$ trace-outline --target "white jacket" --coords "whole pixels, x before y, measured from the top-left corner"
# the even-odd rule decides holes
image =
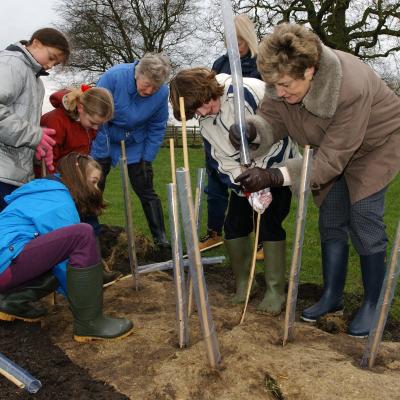
[[[215,77],[219,83],[225,87],[224,94],[220,97],[221,105],[220,112],[216,115],[210,115],[200,118],[199,123],[205,146],[208,167],[218,171],[218,175],[221,181],[240,192],[240,186],[234,183],[234,179],[241,174],[242,170],[240,163],[240,152],[234,148],[229,139],[229,127],[235,123],[234,110],[234,101],[231,75],[219,74]],[[297,145],[292,142],[290,138],[285,138],[272,146],[268,153],[253,160],[253,166],[257,166],[261,168],[267,168],[280,166],[289,158],[294,158],[300,156]],[[243,78],[244,97],[245,105],[245,117],[255,114],[256,110],[264,95],[265,87],[265,83],[259,79],[251,78]]]

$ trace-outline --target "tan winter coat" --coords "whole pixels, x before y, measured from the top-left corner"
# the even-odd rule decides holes
[[[312,167],[311,184],[316,204],[320,206],[325,196],[338,176],[344,174],[349,189],[351,204],[375,193],[389,184],[395,177],[400,168],[400,98],[393,93],[372,69],[357,58],[349,54],[324,47],[319,68],[315,74],[309,91],[300,104],[291,105],[278,98],[273,86],[267,86],[266,92],[257,114],[269,123],[275,141],[289,136],[300,145],[311,145],[314,149],[315,154]]]

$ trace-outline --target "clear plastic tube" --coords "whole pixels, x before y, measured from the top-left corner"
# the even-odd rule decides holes
[[[138,273],[143,274],[158,271],[163,271],[168,270],[173,268],[173,261],[171,260],[155,263],[138,266]],[[221,264],[225,262],[225,256],[215,256],[211,257],[201,257],[201,261],[203,265],[210,265]],[[188,259],[183,259],[183,267],[188,267],[189,263]]]
[[[40,381],[32,376],[27,371],[20,367],[16,364],[0,353],[0,373],[1,373],[18,386],[25,389],[30,393],[34,393],[38,392],[42,385]]]
[[[176,172],[178,193],[179,197],[182,217],[182,222],[185,235],[187,249],[188,253],[190,273],[193,281],[193,290],[195,299],[203,337],[206,347],[207,354],[211,367],[216,368],[221,363],[221,358],[217,336],[208,300],[208,296],[204,273],[200,255],[198,238],[195,221],[193,199],[191,193],[190,177],[188,169],[179,168]]]
[[[178,202],[175,184],[171,183],[167,185],[169,206],[169,218],[171,233],[171,243],[174,271],[174,278],[176,298],[177,329],[179,338],[179,348],[187,347],[189,343],[189,331],[187,307],[187,297],[184,271],[183,264],[182,246],[181,242],[179,222],[178,211]]]
[[[196,226],[197,231],[199,231],[199,228],[201,224],[202,214],[202,200],[203,196],[206,171],[206,169],[204,168],[199,168],[197,171],[197,178],[196,189],[195,204]]]
[[[235,124],[238,128],[240,132],[241,142],[240,153],[241,165],[246,166],[250,166],[251,162],[246,133],[244,96],[242,72],[238,47],[236,31],[234,24],[232,7],[231,6],[230,0],[221,0],[222,12],[224,27],[226,43],[228,53],[231,72],[234,97],[234,104]]]

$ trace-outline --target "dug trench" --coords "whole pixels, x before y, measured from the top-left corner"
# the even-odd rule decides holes
[[[179,350],[175,318],[175,299],[173,277],[170,272],[156,272],[141,276],[141,289],[135,292],[132,278],[128,277],[106,288],[104,295],[104,310],[106,314],[133,319],[136,329],[132,335],[120,341],[84,344],[72,341],[72,317],[65,299],[57,295],[57,304],[49,307],[49,313],[44,324],[0,323],[0,351],[40,380],[43,386],[37,394],[28,394],[0,376],[0,399],[144,399],[148,400],[167,399],[227,399],[272,399],[400,399],[398,380],[400,369],[400,322],[389,319],[375,367],[372,371],[360,369],[359,364],[367,340],[351,338],[344,333],[348,321],[361,298],[346,293],[346,314],[341,318],[329,316],[313,327],[296,320],[294,341],[282,347],[281,341],[284,316],[274,317],[258,314],[255,309],[263,293],[263,276],[256,276],[261,288],[251,301],[243,325],[238,324],[243,307],[230,304],[230,297],[233,291],[233,278],[227,266],[206,266],[205,273],[212,315],[217,333],[222,361],[218,369],[210,369],[196,312],[190,318],[190,347]],[[123,240],[118,229],[114,227],[103,243],[112,244],[102,253],[110,266],[127,273],[129,269]],[[298,311],[311,304],[321,295],[321,287],[304,283],[299,289]],[[143,241],[137,246],[139,263],[152,257],[152,249]]]

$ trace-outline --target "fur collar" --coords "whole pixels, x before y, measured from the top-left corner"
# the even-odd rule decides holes
[[[313,78],[309,91],[303,99],[302,104],[307,111],[316,116],[325,119],[332,118],[335,113],[337,108],[342,80],[342,68],[339,59],[332,49],[325,46],[323,46],[319,68]],[[266,95],[276,100],[282,101],[284,100],[277,96],[273,85],[266,85]]]

